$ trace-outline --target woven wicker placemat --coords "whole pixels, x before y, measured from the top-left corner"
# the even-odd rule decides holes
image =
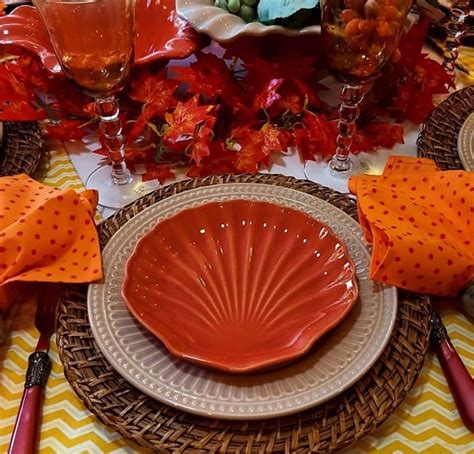
[[[474,112],[474,85],[455,92],[440,104],[432,113],[424,125],[417,140],[418,155],[422,157],[433,159],[441,170],[458,170],[463,168],[458,152],[458,136],[461,128],[464,122],[470,114]]]
[[[3,138],[0,144],[0,176],[9,176],[24,173],[31,175],[37,171],[42,160],[44,149],[44,143],[39,126],[36,122],[5,122],[3,125]]]
[[[161,452],[184,453],[208,453],[329,452],[347,447],[382,423],[402,401],[414,383],[423,364],[428,345],[429,327],[428,300],[406,293],[399,293],[399,310],[395,328],[389,343],[381,357],[364,377],[338,397],[316,408],[294,415],[262,421],[222,421],[197,416],[174,409],[154,400],[132,387],[115,371],[104,357],[95,342],[88,321],[86,299],[87,285],[74,285],[66,289],[59,307],[57,342],[66,377],[81,400],[103,423],[142,445]],[[100,241],[103,248],[116,231],[135,215],[155,202],[182,191],[205,185],[233,182],[247,182],[280,185],[312,194],[325,200],[357,218],[355,202],[347,197],[317,184],[277,175],[240,176],[226,175],[190,180],[173,184],[146,196],[120,211],[100,226]]]

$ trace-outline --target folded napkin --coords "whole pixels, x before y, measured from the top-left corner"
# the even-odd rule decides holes
[[[76,283],[93,281],[102,278],[102,269],[98,236],[93,217],[98,199],[96,191],[88,191],[78,194],[72,190],[62,191],[45,186],[24,175],[0,178],[0,309],[7,307],[18,294],[18,282],[53,282]]]
[[[365,175],[352,177],[349,181],[349,190],[357,196],[359,218],[367,241],[373,245],[370,273],[372,279],[413,291],[438,295],[458,295],[474,277],[474,173],[465,171],[440,171],[432,160],[393,156],[388,160],[382,176]]]

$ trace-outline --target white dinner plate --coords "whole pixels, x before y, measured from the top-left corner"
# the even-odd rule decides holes
[[[458,138],[458,151],[460,159],[465,170],[474,171],[474,112],[467,117],[460,130]]]
[[[135,216],[113,236],[103,251],[105,281],[90,285],[88,293],[88,312],[93,333],[102,352],[116,370],[130,383],[148,395],[166,404],[195,414],[226,419],[255,419],[276,417],[297,412],[319,404],[337,395],[354,383],[376,362],[388,342],[396,320],[397,308],[397,293],[395,288],[382,285],[369,279],[370,254],[358,223],[341,210],[322,200],[302,192],[274,185],[236,183],[209,186],[183,192],[156,203]],[[137,322],[127,309],[121,295],[125,264],[137,242],[159,222],[184,209],[211,202],[237,199],[264,201],[300,210],[328,225],[340,239],[344,241],[356,266],[360,290],[359,300],[346,318],[333,330],[313,347],[309,353],[292,363],[276,370],[250,375],[233,375],[199,367],[173,357],[157,339]]]

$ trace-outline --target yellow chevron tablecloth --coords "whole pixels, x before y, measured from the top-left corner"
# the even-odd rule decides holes
[[[435,356],[429,354],[419,379],[407,398],[397,410],[381,427],[349,449],[345,453],[390,453],[463,454],[474,453],[474,435],[463,426],[439,364]],[[100,424],[92,414],[87,411],[65,379],[55,343],[53,341],[51,352],[53,367],[47,386],[40,446],[40,454],[60,454],[141,453],[146,452]],[[11,312],[7,320],[9,333],[0,348],[0,454],[6,452],[22,393],[28,355],[34,350],[38,334],[34,327],[34,303],[27,303]],[[72,188],[81,192],[83,186],[60,143],[50,144],[50,159],[37,177],[46,184],[62,188]],[[473,324],[453,307],[442,314],[450,336],[470,371],[474,375],[474,343]]]

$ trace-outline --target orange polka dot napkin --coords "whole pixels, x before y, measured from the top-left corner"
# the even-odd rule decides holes
[[[98,236],[93,217],[98,199],[96,191],[88,191],[78,194],[72,190],[63,191],[42,185],[25,175],[0,178],[0,308],[6,308],[12,300],[17,287],[9,284],[21,282],[50,282],[77,283],[93,281],[102,278],[102,269]]]
[[[357,196],[359,219],[367,240],[373,247],[370,270],[370,275],[372,279],[412,291],[440,295],[458,295],[474,277],[474,173],[465,171],[440,171],[432,160],[398,156],[390,156],[381,177],[365,175],[352,177],[349,181],[349,190]]]

